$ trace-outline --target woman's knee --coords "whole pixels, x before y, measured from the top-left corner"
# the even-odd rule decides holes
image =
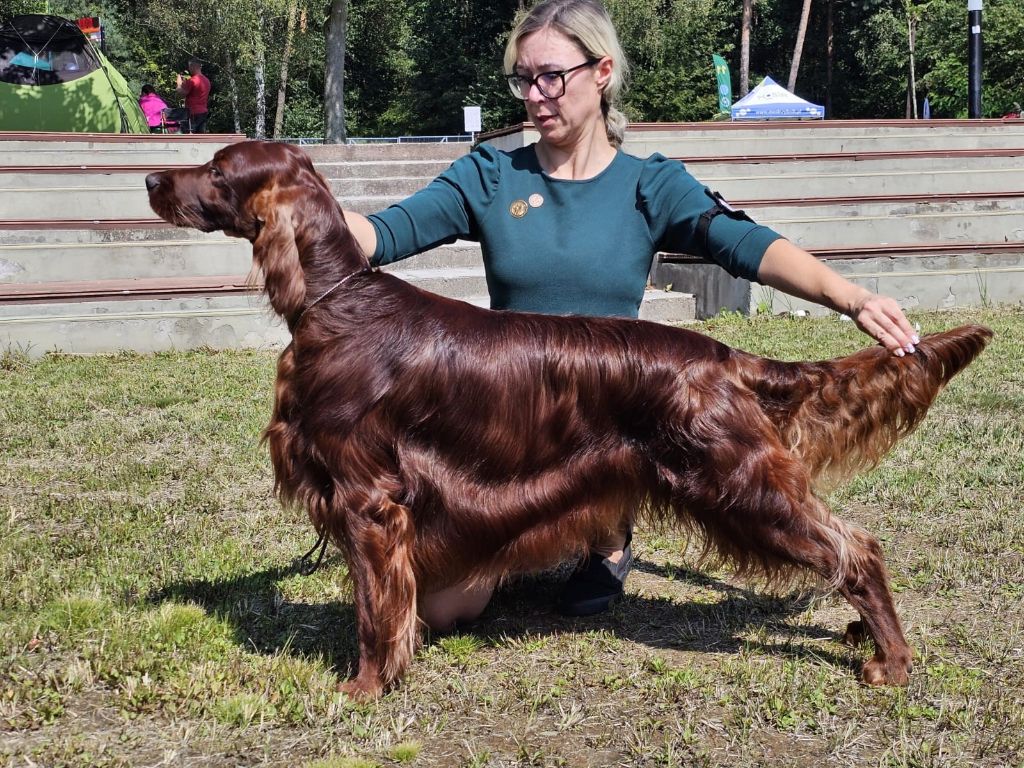
[[[420,598],[418,611],[420,619],[434,632],[450,632],[458,623],[471,621],[477,618],[487,606],[496,585],[496,579],[491,578],[483,580],[464,581],[441,590],[424,595]]]

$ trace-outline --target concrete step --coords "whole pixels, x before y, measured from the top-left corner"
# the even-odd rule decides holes
[[[974,158],[968,167],[961,158],[922,158],[920,162],[872,161],[857,163],[834,161],[792,161],[772,163],[690,163],[687,168],[703,183],[733,199],[768,199],[806,197],[840,197],[854,195],[950,194],[962,192],[1004,192],[1024,189],[1024,159],[1023,155],[1018,164],[1017,158],[993,157]],[[111,191],[133,192],[144,189],[144,177],[153,169],[128,171],[76,172],[31,171],[0,172],[0,195],[85,189],[88,194],[105,194]],[[332,188],[340,198],[403,198],[426,186],[436,175],[402,175],[397,164],[392,175],[368,176],[352,175],[329,178]],[[429,162],[423,165],[441,172],[448,166]],[[375,167],[375,172],[384,173],[383,167]],[[339,163],[336,168],[353,168]],[[408,171],[424,171],[421,166]],[[366,172],[365,166],[354,171]]]
[[[0,245],[40,245],[128,243],[167,240],[200,241],[223,241],[226,236],[218,232],[206,233],[190,228],[178,228],[156,219],[151,212],[149,217],[129,227],[120,222],[114,227],[103,221],[91,226],[67,226],[67,222],[59,222],[60,226],[52,220],[47,220],[45,224],[38,226],[29,225],[16,227],[4,226],[6,222],[0,219]]]
[[[420,143],[390,143],[347,145],[306,145],[301,148],[313,159],[315,164],[331,162],[387,160],[394,161],[417,160],[428,160],[435,161],[446,160],[451,161],[467,153],[471,147],[470,142],[456,143],[440,143],[436,142]]]
[[[0,193],[34,192],[38,191],[47,192],[53,189],[74,189],[121,188],[145,189],[144,179],[151,170],[111,171],[98,171],[94,172],[72,171],[64,172],[21,170],[13,172],[0,170]]]
[[[855,283],[894,298],[906,309],[923,309],[928,310],[991,306],[999,304],[1018,305],[1024,300],[1024,247],[1020,251],[989,254],[966,251],[893,258],[881,255],[857,259],[830,260],[828,265]],[[768,309],[773,313],[801,310],[813,315],[820,315],[826,312],[822,307],[791,297],[758,284],[752,284],[749,312]]]
[[[381,211],[394,204],[400,202],[406,198],[408,194],[388,195],[368,195],[364,196],[356,195],[342,194],[335,197],[344,209],[367,215]]]
[[[247,241],[217,233],[200,233],[193,229],[165,228],[149,230],[66,230],[48,229],[0,231],[0,285],[73,281],[136,279],[237,274],[245,275],[251,267],[252,249]],[[387,271],[478,268],[483,263],[479,243],[456,241],[386,267]]]
[[[66,212],[76,220],[95,221],[122,219],[152,219],[153,215],[144,184],[125,184],[112,180],[98,182],[90,177],[73,186],[36,188],[26,187],[0,189],[0,209],[3,219],[34,221],[44,221]],[[374,195],[345,195],[338,200],[346,209],[365,214],[373,213],[405,198],[408,194]]]
[[[746,177],[771,180],[778,176],[801,175],[849,176],[854,177],[904,173],[953,171],[967,173],[995,170],[1015,170],[1019,173],[1024,172],[1024,146],[1015,154],[964,155],[959,154],[908,153],[901,155],[854,155],[849,157],[815,156],[762,160],[755,157],[747,160],[721,160],[714,158],[692,159],[685,161],[686,168],[699,179]]]
[[[682,157],[730,157],[871,151],[927,149],[1000,149],[1024,147],[1024,121],[978,120],[915,120],[859,121],[776,121],[753,123],[632,124],[627,128],[623,149],[644,158],[653,152]],[[539,136],[531,124],[526,123],[509,129],[482,135],[480,140],[501,149],[512,149],[534,143]]]
[[[770,132],[754,137],[738,132],[707,135],[655,135],[627,132],[623,147],[627,152],[643,157],[655,152],[674,157],[729,157],[831,153],[885,152],[941,149],[946,151],[958,150],[1010,149],[1024,147],[1024,129],[1010,129],[982,132],[959,132],[951,134],[922,134],[916,131],[855,133],[841,134],[809,130],[801,133]]]
[[[268,309],[262,295],[198,297],[115,301],[111,300],[38,304],[0,305],[0,350],[20,352],[35,357],[54,351],[81,354],[111,353],[127,350],[143,353],[201,348],[222,349],[279,348],[288,342],[289,332]]]
[[[885,244],[894,245],[945,242],[997,242],[1024,241],[1024,198],[938,202],[921,202],[898,205],[871,203],[847,205],[749,207],[747,212],[758,222],[769,226],[797,244],[811,250],[828,247]]]
[[[762,216],[769,215],[779,219],[814,217],[838,217],[855,218],[888,216],[897,217],[922,215],[961,214],[989,212],[1011,212],[1024,210],[1024,192],[1003,195],[962,197],[909,198],[905,201],[867,198],[858,200],[819,201],[812,198],[806,204],[799,201],[783,203],[770,202],[764,205],[750,205],[748,209]]]
[[[376,161],[353,161],[317,162],[315,168],[328,180],[355,178],[364,179],[408,177],[431,179],[437,176],[451,165],[451,161],[421,160],[380,160]]]
[[[829,172],[800,168],[794,163],[777,165],[771,164],[747,166],[709,173],[698,167],[689,167],[701,182],[732,200],[756,200],[874,195],[942,195],[970,193],[1024,192],[1024,169],[1007,166],[995,168],[967,169],[963,168],[934,170],[920,169],[867,171],[855,166]]]
[[[328,180],[333,192],[341,200],[349,200],[362,198],[403,199],[425,187],[434,177],[388,177],[386,178],[371,178],[361,179],[357,178],[337,179]]]
[[[455,269],[474,268],[482,265],[482,253],[479,243],[459,240],[451,244],[444,245],[417,255],[409,257],[393,264],[383,267],[384,271],[400,271],[434,269]]]
[[[1002,161],[1003,167],[949,168],[927,172],[919,170],[874,170],[857,173],[848,170],[829,173],[802,169],[797,163],[771,164],[718,165],[711,169],[690,166],[701,181],[733,201],[876,195],[947,194],[1021,191],[1024,187],[1024,171],[1005,164],[1005,158],[979,158]],[[145,171],[95,173],[0,173],[0,209],[6,219],[43,220],[52,218],[55,211],[74,211],[76,219],[99,221],[120,218],[152,218],[144,185]],[[332,186],[343,207],[365,214],[381,210],[424,187],[431,179],[424,177],[332,179]]]
[[[422,289],[451,298],[466,300],[471,297],[487,295],[488,290],[483,266],[452,268],[407,268],[404,263],[390,266],[387,271],[399,278]]]
[[[884,120],[844,120],[797,121],[711,122],[683,123],[631,123],[627,129],[627,136],[658,138],[682,135],[700,141],[728,138],[750,142],[762,138],[784,136],[794,139],[809,135],[843,138],[870,136],[882,137],[907,136],[920,140],[944,138],[952,134],[1003,137],[1009,135],[1024,137],[1024,123],[997,119],[972,120],[968,122],[961,119],[913,120],[898,119]]]
[[[7,244],[0,242],[0,284],[44,283],[54,281],[76,281],[237,274],[246,274],[250,267],[252,250],[248,241],[221,236],[199,239],[158,239],[111,242],[51,242],[24,244]]]
[[[1019,305],[1024,299],[1024,247],[1006,243],[968,244],[937,244],[899,247],[820,251],[816,254],[840,274],[872,291],[892,296],[905,308],[936,309],[988,306],[999,304]],[[676,290],[693,292],[697,299],[696,317],[704,318],[725,310],[747,314],[804,312],[819,315],[828,312],[823,307],[803,301],[757,283],[732,279],[716,266],[668,255],[656,261],[652,274],[653,283],[658,286],[670,285]]]
[[[207,162],[219,148],[244,138],[236,136],[215,137],[211,140],[199,141],[155,137],[151,140],[110,142],[79,138],[70,138],[66,140],[25,140],[9,139],[0,134],[0,167],[23,166],[60,166],[77,165],[100,166],[123,165],[150,165],[155,168],[186,164],[201,164]]]
[[[132,299],[70,302],[0,304],[0,350],[18,352],[35,357],[51,352],[78,354],[112,353],[127,350],[143,353],[201,348],[220,349],[242,349],[280,348],[290,340],[287,330],[269,310],[261,294],[239,295]],[[641,307],[641,318],[658,322],[681,323],[693,320],[694,299],[689,295],[649,289]],[[467,297],[472,304],[486,307],[489,302],[485,293]]]
[[[117,183],[103,183],[89,177],[72,186],[37,188],[0,188],[0,210],[4,219],[35,221],[50,220],[63,215],[80,220],[141,219],[154,217],[144,185]]]

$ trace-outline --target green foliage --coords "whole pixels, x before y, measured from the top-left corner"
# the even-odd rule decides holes
[[[0,10],[0,21],[5,20],[11,17],[22,14],[47,13],[47,4],[46,0],[7,0],[2,10]]]
[[[711,55],[715,53],[726,55],[731,51],[734,15],[729,5],[707,0],[670,0],[657,8],[652,3],[633,0],[613,0],[608,4],[632,69],[631,85],[626,94],[626,113],[634,119],[646,121],[691,121],[708,120],[719,110]]]
[[[484,130],[497,129],[509,123],[523,121],[522,105],[512,98],[501,77],[502,55],[518,4],[513,0],[486,2],[479,0],[411,0],[410,54],[412,59],[410,90],[410,116],[419,127],[418,134],[455,134],[463,132],[463,106],[473,104],[481,106]]]
[[[905,19],[892,9],[884,8],[867,19],[857,32],[861,43],[856,53],[856,77],[871,78],[871,88],[851,93],[849,107],[854,113],[866,117],[903,117],[905,113],[907,80],[908,45]]]
[[[406,0],[369,0],[350,6],[347,41],[345,90],[347,131],[354,136],[406,134],[411,123],[410,102],[410,80],[413,64],[409,49],[411,33],[409,8]]]
[[[955,0],[931,0],[923,14],[919,40],[919,49],[925,73],[920,82],[929,97],[934,116],[967,118],[968,81],[966,13],[964,4]],[[1020,65],[1024,58],[1024,6],[1017,0],[990,0],[983,5],[983,85],[982,104],[984,117],[997,117],[1008,111],[1014,103],[1024,101],[1024,68]]]
[[[347,133],[352,136],[462,133],[464,105],[481,105],[485,131],[524,121],[523,105],[508,94],[502,76],[502,51],[522,0],[363,0],[349,4],[345,83]],[[175,72],[182,72],[190,55],[200,55],[212,82],[211,130],[254,132],[257,71],[262,66],[268,130],[272,124],[283,60],[289,0],[8,0],[0,15],[47,11],[65,16],[100,15],[105,26],[108,54],[134,88],[151,82],[169,103],[181,103],[173,88]],[[826,105],[829,118],[892,118],[906,115],[909,81],[908,14],[916,20],[915,69],[919,104],[928,95],[934,117],[967,117],[967,16],[964,0],[822,0],[813,4],[796,89],[800,96]],[[718,52],[730,62],[737,94],[742,0],[606,0],[633,70],[623,105],[629,118],[639,121],[713,120],[717,109],[711,55]],[[320,136],[323,130],[325,5],[301,1],[290,61],[284,120],[285,136]],[[1024,5],[1018,0],[986,0],[983,17],[984,54],[983,109],[986,116],[999,116],[1024,99]],[[751,35],[750,81],[753,86],[765,75],[786,81],[803,0],[758,0],[754,5]],[[833,46],[828,47],[830,14]]]

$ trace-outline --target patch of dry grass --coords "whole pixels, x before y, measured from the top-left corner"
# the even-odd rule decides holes
[[[15,766],[266,765],[350,768],[369,766],[750,766],[771,764],[856,766],[1024,766],[1024,313],[994,311],[916,316],[927,331],[968,321],[988,323],[998,332],[992,347],[942,395],[924,425],[878,468],[831,495],[833,509],[882,536],[900,611],[919,658],[908,690],[868,690],[857,683],[858,665],[871,651],[843,646],[838,634],[852,614],[844,603],[814,595],[771,596],[731,581],[727,572],[695,572],[685,541],[663,532],[639,531],[634,544],[639,561],[622,602],[604,617],[569,621],[550,611],[561,573],[524,577],[501,590],[479,623],[459,635],[433,639],[420,651],[404,683],[374,704],[351,704],[333,691],[355,664],[354,621],[340,561],[333,557],[311,578],[296,574],[294,558],[314,540],[308,523],[272,500],[270,463],[257,440],[270,410],[273,356],[244,353],[0,360],[0,760]],[[786,359],[836,356],[864,345],[853,325],[833,320],[729,319],[707,322],[703,330],[735,346]]]

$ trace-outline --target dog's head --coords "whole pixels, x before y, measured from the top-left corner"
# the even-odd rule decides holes
[[[219,150],[209,162],[197,167],[152,173],[145,178],[151,207],[163,219],[178,226],[195,228],[205,232],[220,230],[231,236],[246,238],[252,242],[255,266],[263,273],[266,291],[276,311],[286,318],[299,311],[306,297],[306,289],[297,234],[308,241],[330,239],[337,241],[346,230],[341,212],[326,181],[317,173],[308,155],[296,146],[276,142],[248,141],[230,145]],[[332,225],[335,229],[331,238],[325,237]]]
[[[295,146],[274,142],[248,141],[227,146],[219,150],[210,161],[197,167],[152,173],[145,177],[151,208],[163,219],[178,226],[191,227],[207,232],[217,230],[255,242],[275,212],[294,201],[294,191],[302,188],[324,190],[324,184],[306,154]]]

